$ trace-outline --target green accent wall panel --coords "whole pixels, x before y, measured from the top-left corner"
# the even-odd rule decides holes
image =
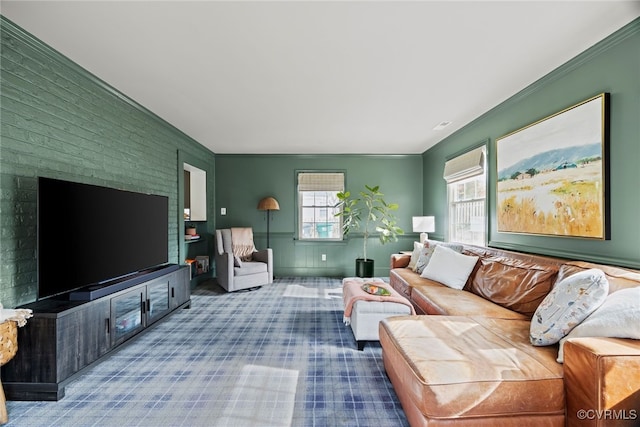
[[[195,141],[6,19],[2,17],[0,21],[1,36],[0,113],[0,300],[7,308],[35,300],[37,296],[36,250],[37,244],[37,177],[41,176],[169,196],[169,262],[179,263],[178,248],[183,233],[179,228],[178,191],[178,150],[213,165],[215,155]],[[73,268],[73,254],[69,254],[69,268]],[[68,230],[75,233],[83,230]]]
[[[343,276],[355,274],[355,258],[362,255],[362,235],[355,234],[343,242],[304,242],[296,240],[296,172],[308,170],[329,171],[344,171],[346,190],[357,193],[367,185],[379,185],[386,201],[398,203],[400,207],[396,214],[399,226],[408,234],[397,241],[381,246],[377,236],[369,239],[369,256],[375,260],[376,275],[388,276],[390,254],[402,250],[410,250],[417,235],[411,232],[411,216],[422,215],[422,155],[231,155],[217,154],[215,167],[216,194],[215,198],[216,212],[215,225],[220,228],[247,226],[253,227],[255,243],[258,248],[266,247],[266,212],[257,210],[258,201],[263,197],[272,196],[279,201],[280,211],[271,211],[270,244],[274,251],[274,272],[280,276],[303,275]],[[226,208],[227,215],[220,216],[220,208]],[[321,254],[327,254],[327,261],[321,261]]]
[[[424,213],[436,215],[437,235],[444,236],[446,229],[447,204],[446,185],[442,176],[445,161],[481,142],[488,139],[489,190],[488,197],[490,218],[489,229],[490,245],[504,248],[631,267],[640,268],[640,226],[637,219],[640,211],[640,86],[640,19],[637,19],[594,46],[539,80],[434,146],[423,154],[424,188]],[[611,126],[610,135],[610,209],[611,240],[604,240],[539,236],[497,232],[496,215],[496,139],[602,92],[610,93]]]

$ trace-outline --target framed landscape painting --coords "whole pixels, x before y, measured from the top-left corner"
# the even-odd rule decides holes
[[[609,239],[608,210],[608,116],[609,94],[603,93],[497,139],[497,175],[496,210],[498,231],[542,235],[604,239]]]

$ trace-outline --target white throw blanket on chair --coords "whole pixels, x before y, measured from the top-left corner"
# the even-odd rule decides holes
[[[242,261],[251,261],[253,252],[257,252],[254,244],[252,228],[248,227],[242,228],[238,227],[236,228],[231,228],[232,246],[233,254]]]

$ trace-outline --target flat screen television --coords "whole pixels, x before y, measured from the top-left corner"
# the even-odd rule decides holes
[[[38,299],[55,296],[85,287],[109,283],[168,263],[168,197],[133,192],[98,186],[40,177],[38,181],[38,216],[37,237]]]

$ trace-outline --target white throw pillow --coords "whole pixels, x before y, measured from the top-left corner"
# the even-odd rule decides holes
[[[530,332],[530,342],[535,346],[543,346],[557,343],[603,303],[608,295],[609,283],[603,271],[598,269],[589,269],[572,275],[559,282],[545,298],[536,310],[531,321]]]
[[[424,246],[422,243],[418,242],[414,242],[414,245],[410,261],[407,267],[413,271],[416,271],[416,265],[421,252]]]
[[[449,287],[460,290],[463,289],[472,271],[476,264],[478,257],[461,254],[453,250],[441,245],[436,245],[430,260],[421,275],[421,277],[430,279],[441,283]]]
[[[636,287],[620,290],[612,293],[605,299],[604,303],[582,322],[569,332],[569,334],[560,341],[559,353],[557,361],[563,364],[563,347],[567,339],[579,337],[607,337],[640,339],[640,287]]]
[[[436,246],[443,246],[447,248],[451,249],[460,254],[463,250],[463,245],[458,243],[441,242],[429,240],[426,240],[422,247],[415,267],[415,271],[419,274],[421,274],[430,261]]]

